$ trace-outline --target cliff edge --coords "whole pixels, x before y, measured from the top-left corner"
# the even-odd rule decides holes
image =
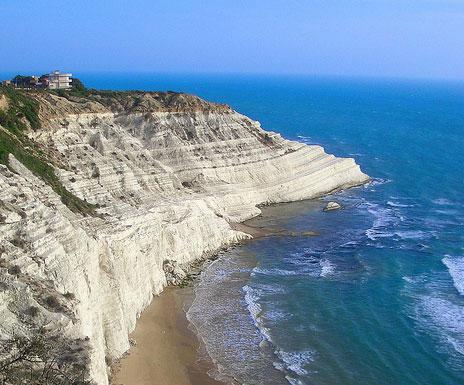
[[[19,333],[28,334],[33,324],[58,332],[75,341],[86,341],[90,377],[100,385],[108,384],[109,364],[129,349],[128,334],[134,329],[137,317],[167,283],[166,263],[185,265],[249,236],[231,228],[230,223],[243,221],[259,214],[258,205],[314,198],[333,191],[361,184],[369,180],[353,159],[338,158],[325,153],[323,148],[286,140],[276,133],[264,131],[259,124],[225,105],[210,103],[194,96],[170,92],[89,92],[84,95],[44,92],[24,92],[17,100],[6,91],[0,98],[0,178],[0,339]]]

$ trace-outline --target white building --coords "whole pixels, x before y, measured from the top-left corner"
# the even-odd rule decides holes
[[[60,73],[60,71],[56,70],[49,74],[49,89],[69,89],[71,88],[72,74],[68,73],[67,74],[63,73]]]

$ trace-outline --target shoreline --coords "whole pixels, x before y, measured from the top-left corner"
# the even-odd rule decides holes
[[[193,299],[194,291],[194,286],[190,284],[185,287],[173,286],[166,287],[160,295],[153,298],[152,302],[140,315],[135,329],[129,336],[135,343],[130,349],[112,368],[111,385],[225,385],[225,383],[216,380],[208,375],[208,371],[214,368],[214,364],[200,354],[199,349],[201,345],[199,338],[192,330],[184,309],[184,305]]]
[[[212,378],[208,373],[217,369],[208,354],[199,335],[191,329],[196,328],[187,318],[185,307],[191,304],[195,296],[195,282],[200,272],[204,270],[205,263],[213,261],[218,256],[219,253],[201,260],[199,264],[193,262],[192,269],[182,284],[165,287],[161,293],[153,298],[149,306],[144,309],[137,320],[136,327],[129,337],[134,343],[131,347],[112,367],[112,374],[110,378],[110,385],[227,385],[227,383]],[[243,240],[233,247],[241,245],[249,241],[271,236],[317,236],[316,231],[292,232],[281,228],[258,226],[252,224],[255,217],[243,222],[235,222],[229,223],[232,229],[251,235],[251,239]]]

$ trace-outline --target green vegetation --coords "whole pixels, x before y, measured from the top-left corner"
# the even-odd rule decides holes
[[[0,346],[0,385],[92,385],[87,379],[88,373],[87,367],[89,362],[87,340],[69,340],[59,336],[51,335],[43,330],[33,330],[30,337],[17,336],[7,340],[2,340]]]
[[[34,130],[40,129],[40,120],[38,114],[38,103],[32,98],[27,95],[27,91],[20,91],[10,87],[0,87],[0,95],[6,95],[8,102],[8,108],[5,110],[0,109],[0,124],[4,129],[0,128],[0,163],[9,166],[8,161],[8,154],[12,154],[33,173],[49,185],[60,196],[63,203],[74,212],[79,212],[85,215],[96,215],[95,206],[75,196],[64,187],[55,173],[54,169],[46,155],[37,145],[24,134],[29,125]]]
[[[36,79],[34,77],[30,76],[17,75],[11,80],[16,86],[21,87],[25,87],[27,88],[35,86]]]
[[[67,99],[75,101],[75,98],[85,98],[86,100],[98,102],[106,106],[109,106],[116,101],[120,101],[132,93],[129,91],[113,91],[89,89],[84,87],[83,89],[78,86],[74,87],[75,78],[73,78],[72,88],[67,90],[63,89],[55,90],[48,90],[48,92]]]
[[[16,135],[20,135],[27,127],[26,120],[32,129],[36,130],[40,128],[40,121],[38,115],[38,103],[34,100],[25,96],[25,94],[16,90],[12,87],[1,87],[0,91],[0,95],[6,95],[8,102],[8,110],[4,110],[0,109],[0,124]]]
[[[72,89],[73,91],[78,92],[84,93],[86,91],[86,87],[84,85],[78,78],[72,78],[72,84],[71,82]]]
[[[90,92],[78,78],[72,78],[71,87],[71,89],[67,90],[63,89],[55,90],[49,90],[49,92],[53,93],[61,97],[63,97],[68,98],[69,96],[80,97],[87,97],[90,93]]]

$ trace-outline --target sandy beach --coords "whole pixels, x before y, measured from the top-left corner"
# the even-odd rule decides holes
[[[225,385],[208,376],[207,372],[213,365],[199,358],[198,351],[200,344],[196,336],[188,327],[189,323],[183,310],[185,299],[192,295],[192,287],[183,288],[169,287],[164,290],[160,296],[154,298],[151,304],[142,314],[138,320],[135,331],[130,336],[136,343],[114,368],[113,385]]]
[[[130,336],[136,343],[125,356],[120,359],[113,367],[112,385],[224,385],[224,383],[213,379],[206,373],[213,368],[213,363],[199,353],[200,343],[196,334],[192,331],[184,310],[185,304],[189,304],[194,296],[194,286],[191,284],[185,287],[167,287],[159,296],[155,297],[150,305],[141,315],[137,322],[136,328]],[[284,229],[273,227],[252,226],[253,220],[245,223],[235,223],[231,224],[234,229],[250,234],[255,239],[268,236],[288,236],[297,235]],[[314,236],[314,231],[299,232],[298,235]]]

